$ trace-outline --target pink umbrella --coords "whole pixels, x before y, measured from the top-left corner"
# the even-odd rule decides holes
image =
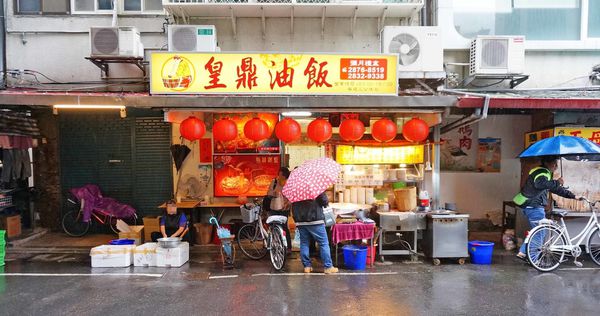
[[[340,164],[329,158],[321,158],[312,160],[305,162],[296,169],[292,171],[282,191],[283,194],[291,203],[299,201],[314,199],[337,181],[341,168]]]

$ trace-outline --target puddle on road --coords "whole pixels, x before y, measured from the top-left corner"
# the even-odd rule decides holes
[[[208,280],[210,273],[206,272],[182,272],[180,274],[184,280],[189,281],[195,281]]]

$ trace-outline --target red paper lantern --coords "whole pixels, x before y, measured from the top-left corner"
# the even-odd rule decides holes
[[[310,123],[307,128],[307,134],[310,139],[318,143],[323,143],[327,141],[331,138],[332,134],[332,127],[330,123],[322,118],[318,118]]]
[[[423,141],[427,139],[429,134],[429,127],[425,121],[421,119],[417,118],[413,118],[405,123],[402,129],[402,133],[404,138],[412,142],[419,142]]]
[[[244,126],[244,133],[245,137],[256,142],[266,139],[270,136],[268,124],[264,121],[258,118],[253,118],[247,122]]]
[[[374,123],[371,129],[371,133],[374,139],[378,141],[383,143],[391,141],[396,137],[397,131],[397,125],[393,122],[387,118],[382,118]]]
[[[301,137],[301,128],[300,124],[296,121],[290,118],[285,118],[276,124],[275,129],[275,133],[278,139],[286,143],[290,143],[297,140]]]
[[[361,139],[364,134],[365,130],[365,126],[360,120],[356,119],[349,119],[342,121],[339,127],[339,132],[340,136],[343,140],[353,142]]]
[[[202,138],[206,131],[206,127],[203,121],[193,116],[191,116],[181,122],[180,127],[180,133],[182,137],[190,141],[194,141]]]
[[[227,118],[223,118],[214,123],[213,128],[213,136],[214,140],[219,141],[225,142],[233,140],[238,136],[238,131],[237,126],[235,122]]]

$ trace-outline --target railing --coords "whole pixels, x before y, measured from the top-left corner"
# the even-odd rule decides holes
[[[243,3],[258,4],[262,3],[281,4],[304,3],[326,4],[331,3],[388,3],[392,4],[411,3],[419,3],[424,0],[163,0],[163,3],[168,4],[179,4],[177,3],[186,4],[217,4],[221,3],[228,4]]]

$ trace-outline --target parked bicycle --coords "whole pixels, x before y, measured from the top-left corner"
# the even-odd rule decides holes
[[[260,260],[269,252],[272,265],[278,272],[284,267],[287,249],[284,226],[282,225],[287,225],[287,217],[278,215],[268,216],[265,222],[262,221],[264,211],[260,203],[256,199],[253,203],[249,203],[243,206],[252,214],[253,222],[245,225],[239,230],[237,238],[238,245],[245,256],[255,260]]]
[[[85,221],[84,207],[86,202],[86,199],[77,199],[76,190],[87,189],[93,192],[97,190],[99,195],[99,188],[94,185],[87,185],[81,188],[71,189],[64,206],[65,210],[61,220],[62,227],[66,234],[75,237],[80,237],[85,235],[89,230],[93,222],[109,227],[111,231],[118,235],[119,231],[116,226],[119,219],[124,221],[128,224],[133,225],[137,224],[138,218],[134,209],[125,204],[119,203],[113,199],[105,198],[106,203],[100,203],[101,206],[104,205],[107,207],[93,207],[91,209],[89,220]],[[121,212],[114,212],[115,205]]]
[[[560,222],[549,219],[542,219],[537,227],[531,230],[525,241],[527,244],[527,256],[530,263],[538,270],[544,272],[548,272],[554,270],[562,263],[568,260],[564,257],[572,256],[576,265],[580,268],[583,264],[576,259],[582,254],[582,250],[579,245],[587,238],[585,250],[596,264],[600,266],[600,224],[597,218],[595,206],[599,201],[591,202],[585,198],[581,199],[588,203],[592,214],[587,224],[582,231],[575,236],[571,238],[568,229],[564,222],[564,218],[568,213],[567,211],[557,210],[552,211],[552,215],[559,218]]]

